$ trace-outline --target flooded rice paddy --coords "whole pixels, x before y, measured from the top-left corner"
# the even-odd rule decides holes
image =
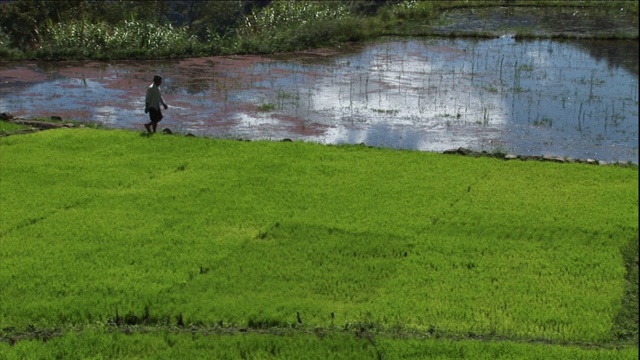
[[[552,155],[638,163],[638,41],[574,40],[519,40],[506,35],[487,39],[415,38],[387,39],[355,46],[270,56],[230,56],[166,61],[118,61],[108,62],[0,63],[0,111],[24,117],[52,116],[99,122],[111,127],[144,130],[144,92],[156,72],[166,77],[162,89],[169,108],[161,125],[175,131],[203,136],[277,140],[288,139],[331,144],[349,143],[392,148],[437,151],[460,147],[525,155]]]
[[[473,35],[480,33],[505,34],[520,32],[536,36],[545,37],[583,38],[588,34],[598,38],[613,37],[620,34],[627,34],[637,37],[639,32],[639,21],[637,15],[626,11],[624,7],[602,6],[595,9],[577,5],[573,7],[540,7],[522,6],[500,7],[485,7],[469,9],[452,9],[444,13],[436,23],[428,26],[433,33],[447,35],[451,33]]]

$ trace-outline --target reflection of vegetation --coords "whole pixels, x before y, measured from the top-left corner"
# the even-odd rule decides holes
[[[392,115],[398,114],[400,111],[401,110],[393,109],[371,109],[372,111],[383,114]]]
[[[534,70],[534,66],[530,64],[523,64],[518,67],[518,71],[521,71],[530,72]]]
[[[494,93],[498,93],[499,89],[493,86],[487,86],[489,87],[485,87],[485,89],[487,92]]]
[[[209,83],[208,81],[199,79],[201,80],[194,81],[190,81],[186,82],[185,87],[186,92],[191,95],[194,94],[201,94],[205,92],[210,89]]]
[[[260,111],[267,112],[272,111],[276,109],[276,105],[272,103],[263,103],[258,106],[258,110]]]
[[[571,45],[585,50],[597,61],[605,60],[610,68],[617,68],[621,67],[638,76],[640,72],[638,67],[639,47],[637,41],[618,41],[596,40],[589,41],[571,42]]]
[[[518,86],[511,88],[510,90],[515,93],[520,93],[529,92],[530,90],[524,88],[518,85]]]
[[[534,126],[543,127],[552,127],[553,123],[553,120],[547,117],[543,117],[543,118],[539,120],[535,120],[533,123]]]
[[[300,96],[298,92],[294,93],[289,92],[279,89],[276,96],[276,107],[281,110],[285,108],[288,105],[296,106],[296,107],[300,105]]]
[[[590,79],[582,78],[578,79],[576,82],[581,85],[600,86],[604,84],[605,82],[605,80],[601,79],[596,79],[592,76]]]
[[[299,100],[300,97],[299,94],[296,94],[290,93],[280,89],[277,93],[277,98],[281,100],[288,99],[292,99]]]

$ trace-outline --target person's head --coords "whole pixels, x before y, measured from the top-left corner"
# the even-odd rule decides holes
[[[162,76],[158,75],[155,75],[153,78],[153,82],[156,86],[160,86],[162,82],[163,79]]]

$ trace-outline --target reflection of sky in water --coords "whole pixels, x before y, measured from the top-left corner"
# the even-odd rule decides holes
[[[638,78],[624,69],[608,66],[570,43],[547,41],[519,41],[505,37],[491,40],[429,40],[393,41],[371,45],[357,55],[337,58],[333,65],[316,65],[312,72],[326,75],[310,81],[304,80],[305,67],[294,69],[292,74],[259,84],[281,92],[295,92],[300,96],[295,106],[286,106],[283,112],[302,116],[307,121],[332,126],[327,132],[314,140],[325,143],[366,143],[370,145],[429,150],[439,150],[459,144],[488,150],[499,149],[523,153],[605,158],[609,160],[637,160],[638,124],[637,120]],[[271,64],[271,71],[283,64]]]
[[[472,79],[458,69],[450,65],[448,59],[435,57],[428,49],[420,48],[418,43],[397,43],[395,47],[372,48],[335,75],[342,80],[337,82],[332,79],[325,79],[314,87],[313,103],[310,110],[322,113],[334,112],[334,117],[339,119],[346,113],[353,119],[369,123],[387,123],[392,116],[394,125],[410,125],[417,129],[436,127],[454,119],[458,122],[463,122],[467,117],[476,119],[480,115],[484,123],[501,124],[506,121],[506,113],[501,109],[499,96],[483,92],[473,93]],[[350,71],[354,67],[359,70]]]
[[[44,114],[50,114],[58,109],[64,109],[78,111],[85,111],[93,116],[87,120],[109,123],[115,123],[117,118],[121,116],[121,110],[117,103],[128,101],[120,97],[125,91],[106,88],[103,83],[88,79],[64,78],[60,77],[54,80],[32,85],[22,90],[20,94],[4,96],[0,103],[0,110],[9,112],[26,109],[35,111]],[[109,106],[103,105],[105,99],[113,104]]]
[[[438,151],[461,146],[490,151],[496,149],[512,151],[519,154],[548,154],[609,160],[638,160],[638,76],[623,67],[611,65],[614,56],[594,58],[585,43],[543,40],[519,41],[504,37],[487,40],[449,39],[410,39],[367,44],[359,53],[323,58],[321,62],[309,63],[294,59],[284,60],[266,59],[241,68],[227,68],[214,62],[186,68],[175,62],[161,69],[166,80],[163,86],[165,98],[171,106],[163,123],[177,130],[216,136],[231,136],[254,139],[297,139],[330,144],[355,143],[386,147]],[[21,89],[7,81],[0,81],[0,112],[20,112],[34,116],[60,114],[67,110],[86,113],[86,119],[120,127],[140,129],[146,117],[142,112],[144,95],[148,74],[157,72],[158,62],[147,65],[136,63],[112,63],[106,72],[97,77],[82,79],[60,76]]]

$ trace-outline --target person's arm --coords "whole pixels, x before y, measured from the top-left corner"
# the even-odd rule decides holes
[[[149,112],[150,102],[151,93],[150,92],[151,89],[149,88],[147,88],[145,98],[145,107],[144,112],[147,113]]]
[[[159,96],[161,104],[163,105],[165,110],[169,107],[168,106],[164,100],[160,92],[159,91]]]

